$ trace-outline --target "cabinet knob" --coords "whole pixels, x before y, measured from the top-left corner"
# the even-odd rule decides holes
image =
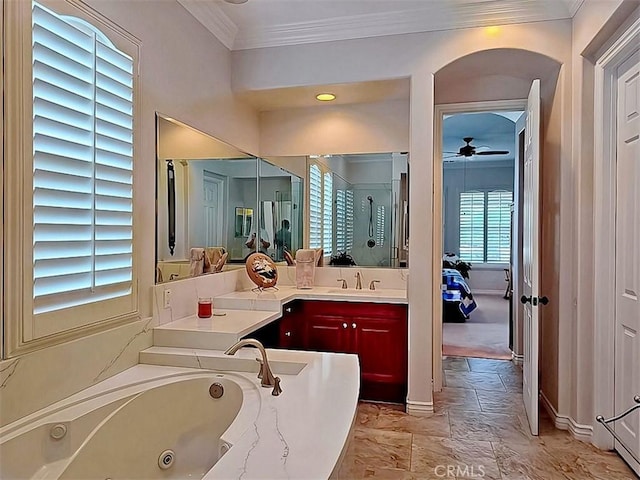
[[[344,329],[348,328],[348,327],[347,323],[343,323],[342,325]]]
[[[285,336],[289,337],[291,336],[291,332],[290,331],[286,331],[288,332],[285,332]]]
[[[354,329],[358,328],[357,327],[356,323],[352,323],[352,328]]]
[[[292,308],[290,307],[286,307],[285,310],[286,313],[290,313],[292,312]]]

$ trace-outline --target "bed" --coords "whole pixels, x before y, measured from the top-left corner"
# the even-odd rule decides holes
[[[478,307],[474,299],[470,288],[465,280],[460,273],[456,269],[442,268],[442,283],[443,287],[442,291],[443,305],[443,321],[448,322],[463,322],[467,320],[471,312]]]

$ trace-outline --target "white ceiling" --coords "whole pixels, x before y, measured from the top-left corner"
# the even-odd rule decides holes
[[[178,0],[185,8],[231,50],[237,50],[381,36],[482,26],[499,25],[572,18],[584,0],[313,0],[250,0],[243,4],[231,4],[221,0]]]

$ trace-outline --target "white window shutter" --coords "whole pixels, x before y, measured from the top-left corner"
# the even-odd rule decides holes
[[[333,255],[333,177],[331,172],[326,172],[323,176],[323,223],[322,246],[324,250],[324,255]]]
[[[131,293],[133,272],[133,59],[119,50],[103,35],[81,20],[60,16],[34,2],[33,7],[33,202],[34,214],[33,237],[33,282],[34,311],[36,315],[84,304],[121,297]]]
[[[322,248],[322,225],[323,221],[322,212],[322,175],[319,166],[315,164],[311,164],[309,170],[309,190],[310,208],[309,212],[310,222],[309,228],[310,234],[310,248]]]
[[[484,203],[484,192],[460,192],[460,207],[459,256],[461,260],[469,262],[484,262],[484,216],[485,212]]]

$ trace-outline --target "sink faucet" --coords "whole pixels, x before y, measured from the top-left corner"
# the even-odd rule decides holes
[[[262,357],[262,361],[259,360],[260,366],[260,372],[258,376],[261,380],[261,387],[273,387],[272,396],[277,396],[283,391],[280,387],[280,377],[274,377],[269,365],[265,349],[261,342],[255,339],[242,339],[227,349],[224,353],[227,355],[234,355],[241,347],[250,346],[257,348],[259,350]]]
[[[356,280],[356,284],[355,288],[358,290],[361,290],[362,288],[362,282],[361,273],[358,271],[357,271],[355,276]]]
[[[369,289],[372,290],[376,290],[375,283],[380,283],[380,280],[373,280],[370,282]]]

